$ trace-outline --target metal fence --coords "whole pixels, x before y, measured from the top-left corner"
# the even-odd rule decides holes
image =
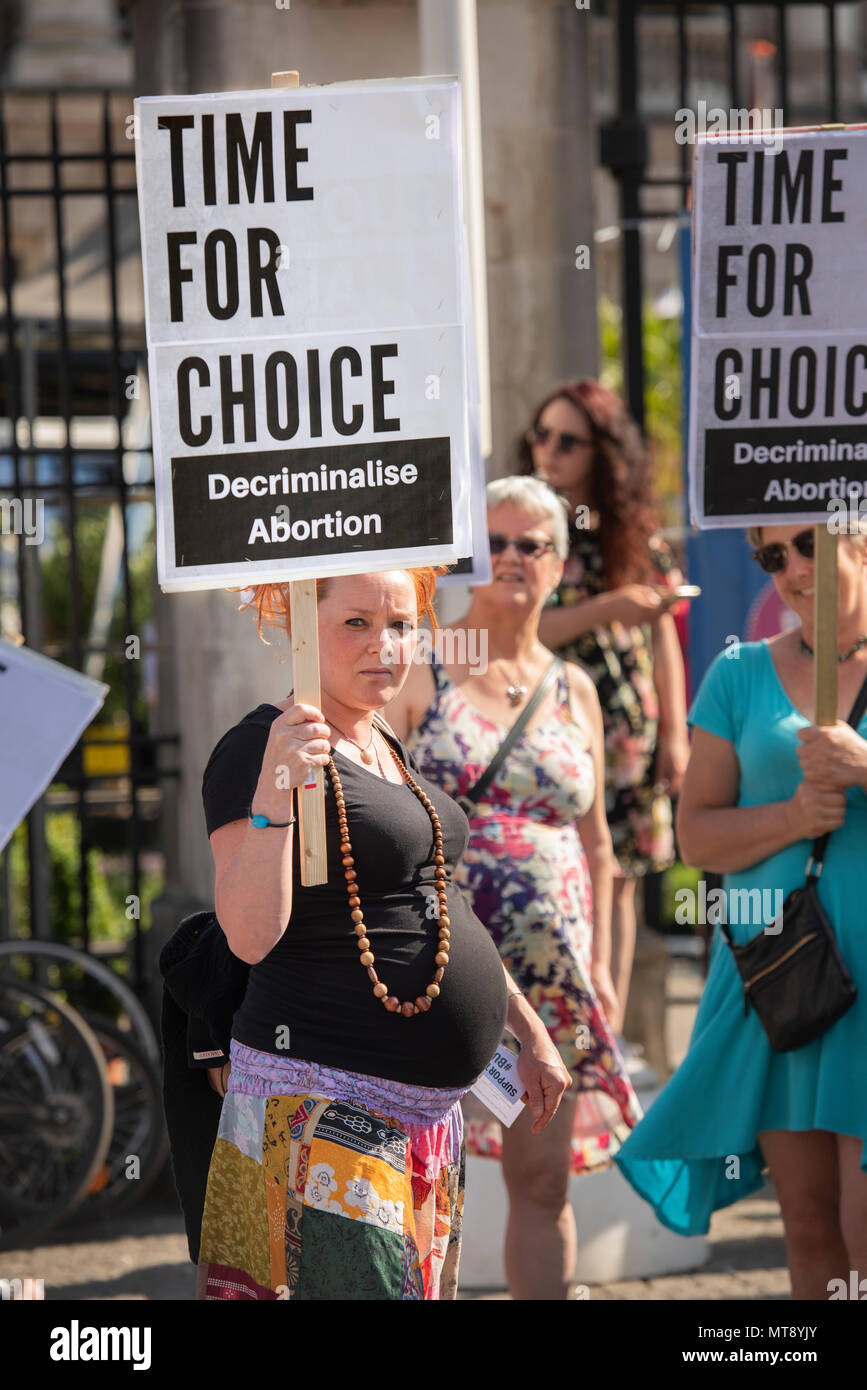
[[[755,45],[762,43],[763,87],[773,95],[773,108],[782,111],[784,125],[863,120],[860,81],[845,95],[841,84],[842,51],[838,35],[840,13],[857,10],[853,0],[793,0],[765,5],[727,0],[723,3],[701,4],[685,0],[619,0],[617,11],[618,84],[616,117],[602,126],[600,158],[617,179],[622,236],[622,325],[626,398],[637,421],[645,423],[645,373],[642,330],[643,285],[642,224],[651,219],[683,217],[689,205],[691,149],[687,144],[679,144],[679,170],[659,169],[650,147],[649,132],[652,120],[645,72],[649,25],[658,28],[664,23],[671,92],[676,93],[678,109],[694,108],[702,93],[701,80],[710,81],[726,106],[735,110],[755,106]],[[822,38],[809,46],[810,80],[793,66],[792,27],[809,19]],[[713,28],[709,41],[703,41],[703,31]]]
[[[161,783],[174,769],[160,767],[159,744],[177,742],[177,735],[153,733],[157,651],[154,626],[153,485],[131,96],[118,91],[29,91],[0,92],[0,466],[0,497],[20,501],[19,516],[38,507],[45,522],[40,543],[33,544],[6,523],[0,539],[0,613],[3,636],[110,684],[106,705],[27,818],[25,845],[15,836],[3,856],[0,877],[0,935],[63,939],[88,949],[128,957],[132,984],[142,990],[142,904],[158,886]]]

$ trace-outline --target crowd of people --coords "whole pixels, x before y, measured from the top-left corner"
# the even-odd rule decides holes
[[[487,485],[491,572],[452,629],[487,633],[487,665],[412,658],[420,624],[433,615],[437,569],[398,570],[317,581],[321,690],[318,708],[287,697],[259,705],[220,739],[203,774],[203,805],[216,869],[214,912],[233,956],[250,966],[245,995],[232,1023],[229,1063],[210,1074],[223,1103],[207,1176],[198,1260],[200,1298],[430,1299],[456,1297],[466,1153],[500,1161],[509,1199],[504,1268],[515,1299],[568,1299],[578,1248],[569,1179],[614,1163],[668,1227],[685,1235],[708,1231],[712,1214],[772,1177],[783,1215],[794,1298],[826,1298],[829,1280],[867,1266],[867,1014],[862,996],[822,1033],[790,1051],[775,1051],[758,1012],[748,1007],[734,952],[763,928],[745,921],[714,932],[706,981],[686,1058],[642,1117],[622,1036],[635,947],[637,882],[674,862],[673,797],[679,857],[736,889],[799,888],[812,842],[830,832],[817,889],[856,987],[867,986],[867,939],[859,923],[860,844],[867,821],[867,727],[844,723],[867,673],[867,549],[859,535],[842,539],[838,572],[839,723],[813,725],[813,530],[775,525],[749,535],[755,556],[799,624],[778,637],[725,650],[707,672],[687,718],[683,654],[674,617],[682,575],[658,528],[646,449],[624,403],[598,381],[559,386],[533,412],[511,474]],[[302,885],[294,789],[324,767],[327,882]],[[511,1127],[501,1126],[469,1091],[501,1043],[516,1046],[525,1109]],[[289,630],[288,586],[259,585],[250,600],[260,620]]]

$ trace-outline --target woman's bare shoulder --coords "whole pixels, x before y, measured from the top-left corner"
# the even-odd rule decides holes
[[[602,712],[596,688],[592,679],[584,668],[573,662],[564,662],[565,672],[572,699],[573,719],[577,713],[577,721],[591,740],[596,737],[601,737],[602,723]]]
[[[586,669],[574,662],[566,661],[564,664],[566,677],[573,691],[578,698],[591,707],[598,703],[598,698],[595,684]]]

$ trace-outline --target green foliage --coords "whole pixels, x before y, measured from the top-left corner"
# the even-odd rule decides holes
[[[701,874],[699,869],[687,866],[678,861],[663,873],[660,897],[660,927],[667,931],[684,932],[684,927],[676,922],[675,915],[677,904],[675,895],[679,891],[687,889],[697,896],[698,892],[698,885]],[[695,931],[694,925],[685,929]]]
[[[681,356],[681,322],[679,318],[661,317],[650,304],[645,304],[642,316],[645,389],[646,433],[651,442],[655,483],[665,525],[675,525],[683,521],[683,376]],[[621,310],[610,299],[602,297],[599,306],[601,361],[600,377],[604,384],[622,395],[623,384]]]
[[[72,547],[68,525],[54,524],[50,543],[43,547],[41,566],[44,635],[45,645],[62,644],[68,653],[59,658],[70,665],[69,641],[72,628],[71,598],[72,592]],[[107,508],[81,504],[76,507],[75,551],[79,631],[84,642],[90,628],[109,513]],[[116,597],[107,643],[117,651],[108,653],[103,676],[110,689],[97,723],[114,725],[126,710],[126,682],[129,677],[129,663],[122,652],[128,630],[122,587]],[[154,569],[153,527],[146,540],[129,559],[132,600],[132,631],[141,636],[145,625],[153,615]],[[147,711],[140,689],[140,663],[135,663],[134,677],[138,693],[134,703],[134,714],[144,727],[147,722]]]
[[[80,851],[80,826],[76,815],[70,811],[49,814],[45,823],[50,872],[50,909],[52,938],[58,941],[74,941],[82,936],[82,898],[79,877]],[[111,893],[107,877],[101,866],[101,851],[92,847],[87,854],[87,874],[90,934],[91,939],[122,940],[132,935],[135,923],[125,918],[123,897],[119,899]],[[16,934],[23,937],[31,936],[29,893],[29,870],[26,823],[22,823],[14,832],[9,848],[11,872],[11,917]]]
[[[683,522],[683,369],[681,349],[682,321],[677,317],[662,317],[646,302],[642,314],[643,356],[645,371],[645,430],[651,445],[656,492],[664,525],[675,526]],[[611,389],[622,395],[624,385],[623,376],[621,310],[611,299],[603,297],[599,304],[601,362],[600,379]],[[684,888],[696,892],[700,871],[676,862],[663,874],[660,899],[661,929],[669,931],[683,931],[675,922],[676,892]]]

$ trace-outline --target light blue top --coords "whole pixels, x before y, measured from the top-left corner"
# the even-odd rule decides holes
[[[867,1171],[867,796],[861,788],[848,789],[846,823],[830,836],[817,893],[835,930],[843,957],[859,992],[854,1005],[823,1036],[795,1051],[775,1054],[753,1009],[744,1017],[742,982],[719,926],[715,927],[708,975],[684,1061],[613,1159],[664,1224],[684,1236],[707,1232],[711,1215],[761,1186],[764,1160],[756,1135],[761,1130],[826,1130],[862,1139],[861,1167]],[[733,743],[741,767],[737,806],[748,807],[791,798],[801,779],[796,732],[810,723],[793,705],[780,682],[767,640],[736,646],[718,655],[705,675],[687,721]],[[804,839],[746,869],[723,877],[730,929],[737,945],[755,936],[774,915],[763,911],[802,883],[812,843]],[[736,889],[768,890],[760,907],[758,896],[733,895]],[[858,732],[867,739],[867,713]],[[742,919],[749,900],[754,912]]]

